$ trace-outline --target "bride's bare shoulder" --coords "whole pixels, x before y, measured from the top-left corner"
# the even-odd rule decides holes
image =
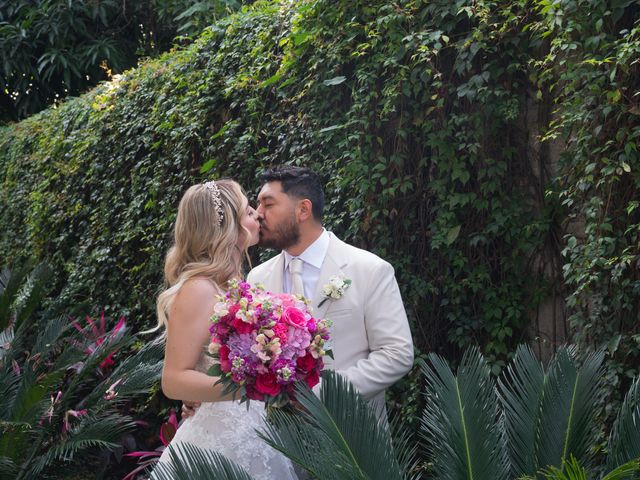
[[[195,277],[186,281],[181,287],[178,296],[185,298],[195,298],[208,297],[212,298],[221,293],[220,287],[209,279],[205,277]]]

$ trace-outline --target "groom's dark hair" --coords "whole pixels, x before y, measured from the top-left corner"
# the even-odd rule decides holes
[[[261,179],[263,183],[277,181],[281,182],[283,192],[289,196],[299,199],[309,199],[312,204],[312,209],[313,217],[318,221],[322,220],[324,208],[324,195],[323,188],[318,175],[309,168],[286,165],[280,165],[268,169],[261,174]]]

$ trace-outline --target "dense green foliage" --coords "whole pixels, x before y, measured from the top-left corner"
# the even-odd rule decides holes
[[[227,13],[228,8],[238,9],[240,2],[235,0],[202,1],[192,0],[153,0],[129,2],[110,0],[96,2],[57,0],[1,0],[0,5],[0,122],[24,117],[60,101],[68,95],[75,95],[110,77],[111,73],[119,73],[136,65],[138,58],[168,50],[176,34],[187,35],[198,33],[214,18]]]
[[[563,251],[566,261],[564,268],[570,324],[581,346],[586,347],[607,343],[613,360],[610,364],[610,377],[613,384],[620,382],[625,386],[640,370],[640,159],[638,151],[640,135],[640,65],[637,60],[640,49],[640,7],[637,2],[614,2],[615,8],[608,7],[606,3],[586,1],[568,5],[555,15],[562,14],[566,19],[562,26],[549,25],[552,40],[549,53],[541,66],[539,83],[548,86],[561,106],[547,136],[563,135],[568,144],[560,159],[560,169],[552,190],[566,210],[569,234]],[[580,61],[553,62],[568,49],[576,52]]]
[[[1,257],[6,258],[47,258],[55,268],[57,296],[49,306],[52,312],[103,304],[108,313],[124,313],[140,327],[154,324],[153,306],[178,197],[189,184],[206,177],[232,176],[254,193],[260,168],[283,161],[311,166],[327,180],[327,226],[345,239],[382,255],[395,266],[419,350],[451,354],[470,344],[480,344],[496,372],[523,338],[540,300],[553,291],[567,295],[566,307],[584,346],[609,341],[617,363],[610,382],[638,366],[638,171],[638,5],[628,0],[609,5],[593,0],[480,2],[446,1],[355,2],[318,0],[293,2],[261,2],[210,27],[191,45],[148,62],[77,99],[0,130]],[[414,384],[403,399],[410,414],[419,397]],[[550,147],[564,149],[559,165],[551,164]],[[548,141],[538,144],[536,134],[541,132]],[[542,256],[554,259],[549,265],[539,261]]]

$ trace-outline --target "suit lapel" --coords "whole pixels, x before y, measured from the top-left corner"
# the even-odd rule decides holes
[[[284,261],[284,254],[280,253],[270,267],[269,271],[266,271],[261,282],[264,286],[265,290],[274,293],[280,293],[284,291],[283,279]]]
[[[318,305],[326,298],[322,293],[322,287],[329,282],[329,279],[334,276],[343,274],[342,268],[347,264],[346,260],[341,256],[340,241],[332,233],[331,235],[329,247],[321,268],[320,274],[313,298],[312,303],[316,317],[323,318],[331,304],[333,300],[329,299],[320,306]]]

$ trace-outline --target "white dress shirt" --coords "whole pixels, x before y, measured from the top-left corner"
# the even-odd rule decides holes
[[[308,299],[312,299],[315,293],[323,261],[329,248],[330,238],[327,231],[324,228],[322,234],[301,254],[297,257],[303,261],[302,274],[301,273],[304,289],[304,296]],[[289,267],[289,263],[294,256],[290,255],[288,252],[284,251],[285,260],[284,265],[283,285],[286,292],[290,293],[292,288]]]

